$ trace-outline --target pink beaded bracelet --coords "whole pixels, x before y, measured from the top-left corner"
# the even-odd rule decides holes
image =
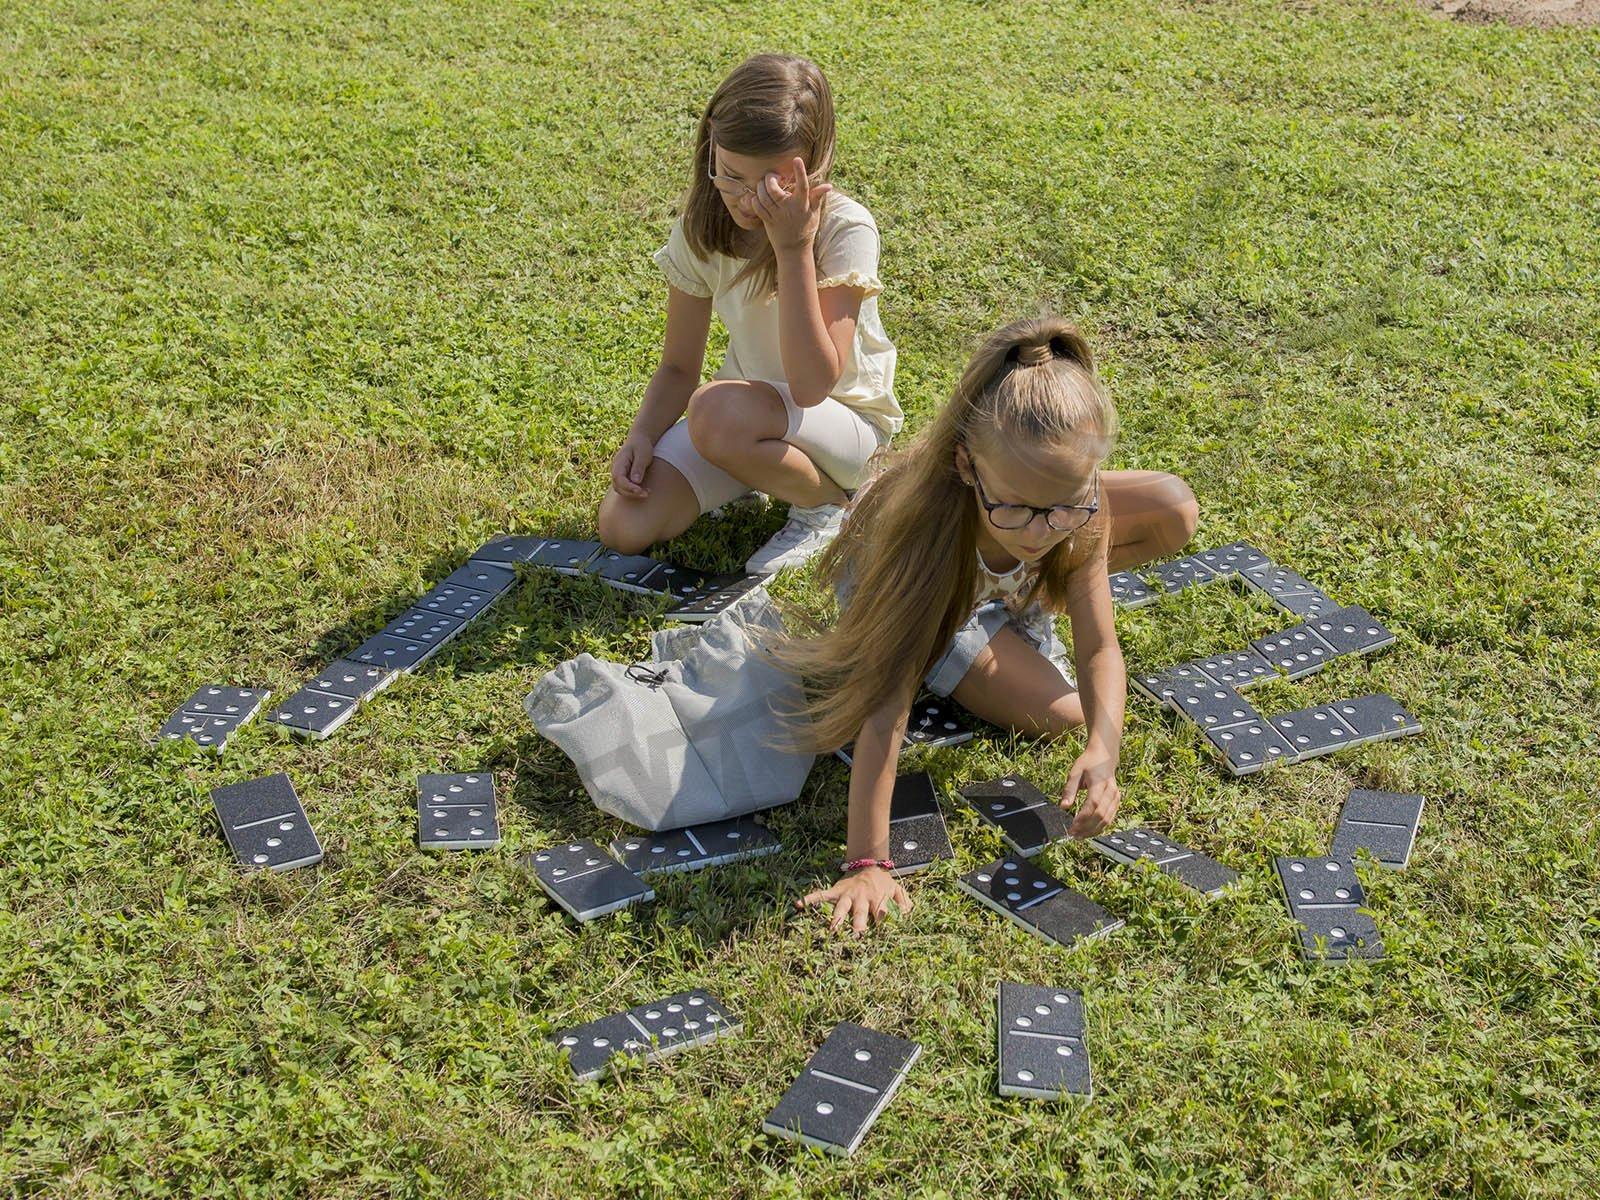
[[[875,866],[888,871],[893,871],[896,865],[892,860],[884,859],[861,858],[842,863],[840,869],[841,873],[846,873],[872,866]]]

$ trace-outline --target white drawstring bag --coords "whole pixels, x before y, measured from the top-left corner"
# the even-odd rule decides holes
[[[584,653],[547,673],[527,697],[524,706],[537,729],[571,758],[588,793],[600,809],[649,831],[679,828],[753,812],[797,799],[816,756],[783,748],[780,737],[804,731],[787,725],[777,714],[799,710],[803,697],[799,681],[772,661],[758,644],[762,634],[781,631],[781,617],[764,588],[756,588],[719,616],[701,625],[662,630],[652,636],[652,661],[623,666]]]

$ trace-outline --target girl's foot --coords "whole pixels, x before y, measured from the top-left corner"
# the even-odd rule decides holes
[[[839,533],[845,509],[837,504],[825,504],[813,507],[791,505],[788,520],[746,563],[746,572],[756,575],[771,575],[786,567],[800,565],[819,552]]]

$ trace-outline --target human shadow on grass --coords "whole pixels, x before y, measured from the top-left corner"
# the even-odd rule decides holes
[[[424,671],[448,670],[478,672],[504,666],[553,665],[586,650],[602,655],[612,651],[612,641],[637,642],[641,619],[658,624],[669,602],[663,598],[634,595],[607,586],[599,580],[564,575],[542,568],[518,566],[518,582],[418,669]],[[700,520],[681,536],[647,550],[652,557],[716,575],[742,571],[744,558],[783,523],[784,505],[746,506],[720,520]],[[347,619],[323,632],[296,664],[308,676],[352,652],[416,604],[432,587],[469,561],[470,552],[431,555],[418,573],[431,582],[419,591],[399,594],[350,614]],[[572,527],[523,532],[533,536],[594,541],[594,530]],[[507,640],[506,628],[520,628],[521,636]]]

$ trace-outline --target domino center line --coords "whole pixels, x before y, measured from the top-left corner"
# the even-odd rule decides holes
[[[262,818],[254,821],[233,824],[232,828],[236,830],[246,829],[298,816],[296,810],[289,810],[279,814]]]
[[[810,1066],[807,1070],[815,1077],[873,1095],[880,1095],[878,1089]]]

